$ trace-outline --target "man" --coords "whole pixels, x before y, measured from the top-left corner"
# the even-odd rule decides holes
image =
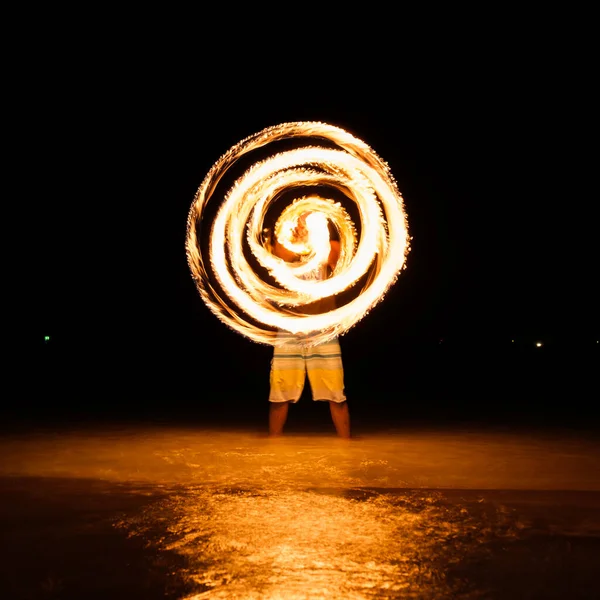
[[[270,385],[269,436],[276,437],[282,435],[290,403],[295,403],[300,399],[307,374],[311,388],[314,401],[328,401],[332,420],[338,436],[345,439],[350,439],[350,419],[348,406],[344,391],[344,376],[340,345],[337,338],[325,343],[310,347],[303,346],[300,334],[296,339],[281,346],[275,346],[270,373]],[[327,278],[339,259],[339,242],[330,240],[330,252],[327,260],[313,276],[319,279]],[[336,308],[335,299],[332,297],[319,300],[303,307],[304,314],[319,314]],[[299,256],[286,248],[275,238],[273,246],[274,254],[289,262],[297,261]],[[302,241],[308,234],[306,222],[309,213],[305,213],[299,219],[298,224],[293,233],[295,241]]]

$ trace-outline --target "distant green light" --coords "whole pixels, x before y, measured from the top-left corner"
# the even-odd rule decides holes
[[[50,336],[46,335],[45,337],[44,335],[44,340],[45,342],[49,342],[50,340]]]

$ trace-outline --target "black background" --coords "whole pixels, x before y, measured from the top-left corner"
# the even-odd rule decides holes
[[[31,57],[12,61],[9,128],[14,135],[11,203],[23,213],[12,263],[17,265],[16,306],[5,313],[11,333],[7,374],[16,376],[18,396],[3,403],[6,415],[90,417],[262,420],[265,414],[271,349],[247,340],[220,323],[203,304],[192,281],[185,254],[186,219],[196,191],[212,164],[235,143],[265,127],[288,121],[317,120],[340,126],[364,140],[388,163],[404,198],[413,240],[405,271],[380,305],[341,339],[345,360],[347,392],[356,424],[404,422],[407,418],[487,420],[493,422],[591,422],[590,398],[597,393],[598,324],[596,190],[591,177],[596,115],[588,53],[589,37],[561,24],[558,14],[546,28],[534,20],[500,22],[465,33],[448,28],[442,37],[422,23],[423,37],[400,23],[365,40],[342,24],[306,28],[303,37],[269,29],[244,28],[240,14],[235,17],[237,28],[207,35],[210,23],[194,22],[187,31],[159,27],[159,14],[148,21],[109,19],[108,30],[97,25],[52,33],[36,20],[36,30],[45,32]],[[306,415],[319,409],[304,401]],[[35,411],[23,407],[33,398]]]

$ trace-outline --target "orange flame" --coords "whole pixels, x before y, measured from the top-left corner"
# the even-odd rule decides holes
[[[387,164],[366,144],[343,129],[320,122],[292,122],[267,128],[237,143],[215,163],[198,189],[188,215],[186,245],[188,263],[201,297],[210,310],[229,327],[256,342],[274,345],[281,342],[276,330],[307,335],[306,344],[318,344],[343,334],[365,316],[383,297],[404,267],[410,244],[407,219],[402,198]],[[207,262],[203,257],[198,226],[203,220],[206,207],[226,172],[244,155],[277,141],[296,138],[323,139],[333,143],[334,148],[314,145],[276,153],[251,165],[227,191],[210,229]],[[357,206],[362,234],[357,238],[355,225],[342,205],[326,195],[312,194],[297,199],[284,209],[274,227],[279,242],[300,256],[298,264],[286,262],[272,253],[269,242],[261,237],[267,212],[282,191],[312,186],[340,191]],[[286,309],[341,293],[357,282],[368,270],[372,273],[368,283],[352,301],[326,313],[314,315],[297,315]],[[305,276],[326,260],[329,250],[328,220],[334,225],[340,236],[340,257],[331,276],[324,280],[309,279]],[[254,257],[279,285],[274,285],[259,276],[244,254],[244,239]],[[297,227],[302,217],[303,236],[299,237]],[[218,285],[211,284],[211,273]]]

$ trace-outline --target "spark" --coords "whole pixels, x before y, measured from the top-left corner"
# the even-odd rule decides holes
[[[189,267],[200,296],[211,312],[230,328],[256,342],[273,345],[286,341],[278,332],[302,334],[307,345],[322,343],[345,333],[371,311],[383,298],[404,268],[410,245],[407,217],[402,196],[387,164],[364,142],[341,128],[321,122],[292,122],[269,127],[240,141],[213,164],[196,193],[188,214],[186,238],[186,253]],[[253,162],[225,191],[219,191],[232,167],[252,153],[280,142],[305,139],[309,145],[274,152]],[[291,191],[297,195],[279,214],[272,230],[281,244],[300,258],[297,262],[288,262],[273,254],[270,236],[261,235],[267,229],[266,222],[278,198]],[[302,305],[330,296],[336,296],[356,286],[360,284],[351,300],[330,311],[318,314],[301,314]],[[310,273],[326,260],[329,250],[330,223],[339,237],[340,257],[330,276],[325,280],[311,279]],[[209,218],[207,208],[213,202],[220,202],[216,216]],[[294,235],[302,218],[306,233],[301,239]],[[358,215],[358,223],[353,222],[348,211],[350,205]],[[246,248],[255,260],[250,262]]]

